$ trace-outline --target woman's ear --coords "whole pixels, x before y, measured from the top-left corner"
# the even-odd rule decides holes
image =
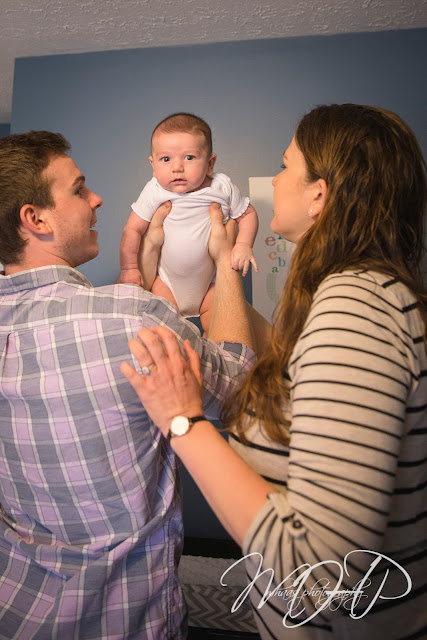
[[[318,217],[322,212],[326,202],[328,193],[328,187],[326,181],[320,178],[313,184],[314,190],[313,199],[308,213],[310,217],[314,219]]]
[[[21,223],[24,228],[31,233],[38,235],[47,235],[52,233],[52,230],[48,222],[42,212],[45,210],[30,204],[26,204],[21,207],[20,214]]]

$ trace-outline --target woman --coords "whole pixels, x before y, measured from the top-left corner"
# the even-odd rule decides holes
[[[171,444],[234,539],[242,546],[250,582],[249,594],[262,638],[322,639],[427,638],[426,588],[427,396],[427,298],[420,271],[427,193],[425,163],[413,133],[399,117],[387,110],[357,105],[320,106],[303,118],[285,155],[283,171],[274,178],[274,216],[270,228],[297,245],[275,320],[270,345],[226,405],[225,416],[238,456],[203,418],[181,437],[172,435]],[[174,337],[163,328],[142,332],[130,346],[141,366],[155,365],[150,376],[140,376],[127,364],[122,368],[153,420],[167,437],[174,416],[203,416],[197,354],[186,344],[184,360]]]

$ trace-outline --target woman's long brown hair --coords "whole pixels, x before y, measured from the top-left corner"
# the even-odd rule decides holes
[[[330,274],[353,268],[369,269],[395,278],[407,286],[416,298],[427,330],[427,293],[422,280],[421,264],[426,255],[423,240],[427,197],[426,166],[421,150],[411,129],[395,114],[384,109],[351,104],[320,106],[303,117],[296,130],[295,140],[305,159],[308,183],[323,178],[329,187],[324,210],[296,247],[287,280],[276,309],[270,346],[258,361],[254,368],[225,403],[222,419],[225,426],[233,426],[243,442],[247,442],[245,432],[253,420],[260,420],[264,432],[271,440],[285,445],[289,443],[289,422],[284,419],[283,403],[289,396],[289,387],[285,374],[290,357],[306,321],[314,294],[322,281]]]

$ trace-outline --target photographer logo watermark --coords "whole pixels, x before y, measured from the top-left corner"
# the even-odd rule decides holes
[[[256,585],[259,593],[259,583],[267,584],[256,608],[261,609],[269,599],[281,597],[284,602],[279,608],[284,611],[283,623],[284,627],[293,628],[305,624],[314,618],[324,609],[335,610],[341,607],[347,610],[350,617],[355,620],[360,619],[367,615],[378,600],[396,600],[404,597],[411,591],[412,581],[407,571],[394,560],[380,553],[367,550],[353,550],[346,555],[342,563],[333,560],[320,562],[313,565],[304,564],[297,568],[273,588],[274,578],[274,570],[270,568],[263,569],[263,556],[256,552],[248,554],[235,562],[224,572],[220,579],[221,586],[228,586],[224,578],[237,565],[249,558],[258,563],[254,578],[241,592],[231,607],[231,612],[237,611]],[[373,558],[368,567],[364,576],[350,589],[341,589],[345,577],[350,578],[351,574],[349,558],[352,556],[353,561],[357,560],[355,554],[370,554]],[[397,571],[401,580],[397,593],[384,594],[385,588],[390,579],[390,571]],[[333,585],[328,577],[319,577],[322,567],[329,570],[329,575],[337,573],[338,577]],[[305,602],[310,601],[310,609],[315,611],[307,616]],[[312,575],[315,581],[307,589],[307,583]],[[384,570],[375,571],[382,561],[384,565]],[[355,611],[359,603],[363,605],[361,612]],[[375,574],[375,585],[373,578]]]

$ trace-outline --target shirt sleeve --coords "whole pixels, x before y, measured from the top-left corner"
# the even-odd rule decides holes
[[[155,178],[152,178],[145,186],[141,192],[136,202],[132,203],[132,209],[139,217],[148,222],[150,222],[155,212],[160,205],[168,199],[163,199],[164,195],[157,185]]]
[[[219,174],[221,179],[223,188],[226,193],[229,199],[229,203],[230,209],[229,216],[234,219],[238,218],[245,212],[249,205],[250,201],[248,197],[242,196],[238,187],[234,184],[232,182],[229,177],[224,174]]]
[[[243,547],[244,554],[262,554],[264,568],[273,569],[277,582],[290,576],[294,579],[303,573],[305,563],[311,567],[323,562],[303,581],[308,594],[303,603],[302,619],[319,610],[318,585],[334,588],[342,576],[342,589],[352,589],[365,574],[374,558],[368,553],[353,553],[348,568],[350,575],[339,576],[346,554],[355,550],[381,550],[391,511],[400,443],[405,427],[406,402],[414,371],[413,343],[405,329],[401,310],[395,308],[383,288],[366,278],[344,277],[338,274],[325,280],[316,294],[304,329],[292,354],[289,367],[291,382],[290,396],[292,413],[288,484],[286,493],[272,493],[247,532]],[[338,606],[326,608],[316,620],[318,625],[337,615],[349,612]],[[245,561],[250,577],[256,576],[258,559],[256,555]],[[264,615],[272,614],[272,605],[266,604]]]
[[[162,298],[152,295],[148,305],[144,304],[144,315],[143,326],[147,328],[159,324],[164,325],[175,332],[181,346],[187,338],[200,356],[204,387],[204,407],[206,416],[210,419],[218,419],[225,397],[236,387],[241,378],[253,365],[255,361],[255,353],[244,344],[223,342],[217,344],[206,338],[201,337],[199,329],[191,322],[180,315],[176,308]],[[133,364],[139,370],[136,359]]]

